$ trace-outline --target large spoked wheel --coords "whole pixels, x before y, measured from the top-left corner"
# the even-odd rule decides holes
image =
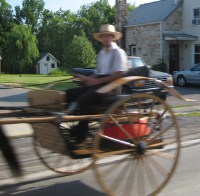
[[[90,156],[84,157],[73,153],[69,150],[65,140],[68,135],[69,131],[73,126],[77,124],[77,122],[66,122],[58,126],[56,124],[50,123],[36,123],[32,125],[34,129],[34,134],[33,143],[35,151],[37,155],[41,161],[46,167],[55,172],[60,173],[66,175],[71,175],[75,174],[80,173],[87,169],[91,166],[93,160]]]
[[[135,94],[123,99],[113,104],[104,116],[101,122],[100,127],[95,137],[94,148],[94,167],[95,173],[102,187],[108,195],[135,195],[156,195],[163,189],[172,176],[177,165],[180,151],[180,133],[176,118],[173,112],[166,103],[156,96],[148,94]]]

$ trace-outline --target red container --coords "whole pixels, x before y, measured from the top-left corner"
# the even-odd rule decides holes
[[[147,121],[146,119],[140,119],[139,122],[135,122],[134,124],[126,123],[125,123],[121,125],[132,137],[133,138],[139,137],[146,136],[150,134],[150,130],[148,126]],[[104,135],[114,138],[119,139],[127,139],[128,137],[120,128],[115,125],[111,124],[108,124],[108,126],[104,128]]]

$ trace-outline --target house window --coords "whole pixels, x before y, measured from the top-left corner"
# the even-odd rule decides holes
[[[130,48],[130,55],[132,56],[136,56],[137,52],[136,47],[136,45],[131,45]]]
[[[200,63],[200,45],[195,45],[194,52],[194,62],[195,64]]]
[[[193,10],[194,16],[194,18],[200,18],[200,8],[197,8]]]
[[[46,61],[50,61],[50,57],[48,55],[46,58]]]
[[[194,9],[193,10],[193,18],[192,23],[195,25],[200,25],[200,8],[196,8]]]
[[[51,68],[55,68],[55,64],[53,62],[51,65]]]

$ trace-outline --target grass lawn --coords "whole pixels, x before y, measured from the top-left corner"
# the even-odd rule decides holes
[[[189,113],[180,115],[182,116],[195,117],[200,117],[200,112],[191,112]]]
[[[48,75],[32,74],[1,74],[0,77],[0,84],[3,84],[16,86],[28,88],[41,89],[46,89],[61,90],[65,90],[76,86],[70,78],[72,78],[73,77],[69,75],[67,76],[52,76]]]

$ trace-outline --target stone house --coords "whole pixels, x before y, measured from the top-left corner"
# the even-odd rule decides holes
[[[54,56],[49,53],[42,53],[38,59],[37,59],[35,63],[36,73],[39,74],[47,74],[56,69],[58,69],[58,63],[60,63]]]
[[[125,34],[124,39],[124,47],[128,55],[134,55],[142,57],[149,65],[157,64],[162,62],[166,63],[168,72],[173,74],[173,71],[189,68],[195,64],[200,63],[200,0],[161,0],[150,3],[143,4],[138,7],[127,15],[126,22],[124,24],[124,18],[121,22],[123,25],[123,30]],[[116,4],[120,4],[123,8],[125,0],[116,0]]]

